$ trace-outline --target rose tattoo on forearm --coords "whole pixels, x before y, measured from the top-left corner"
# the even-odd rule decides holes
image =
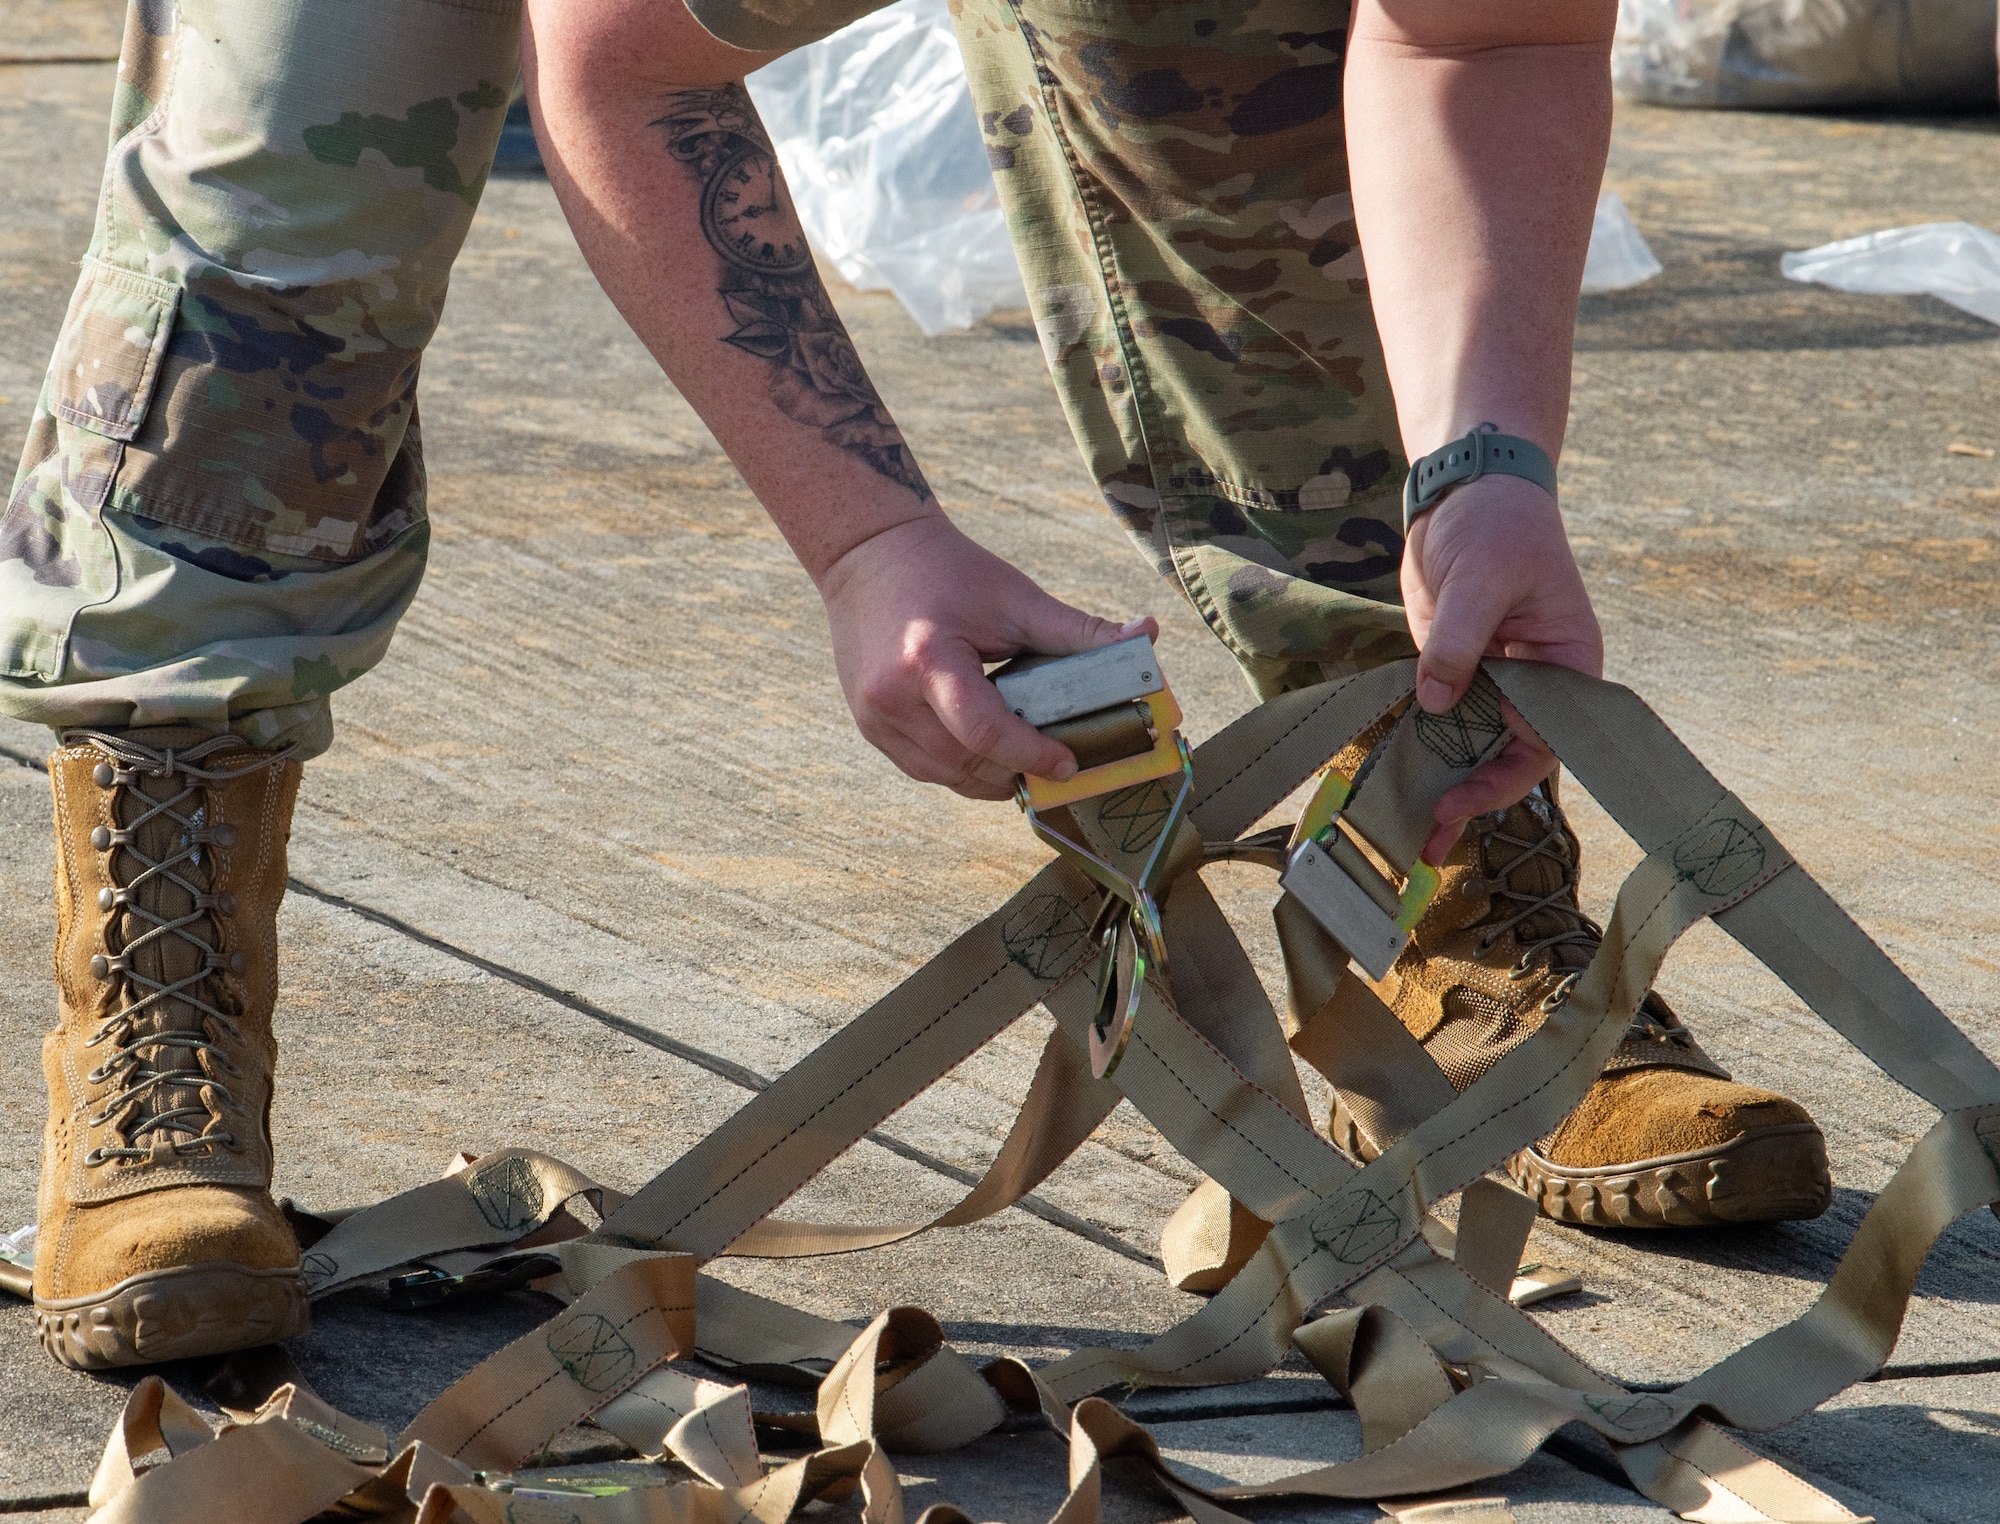
[[[788,417],[817,429],[828,442],[855,455],[880,474],[927,501],[931,495],[910,450],[869,378],[818,276],[799,220],[782,183],[772,145],[744,88],[734,85],[668,93],[665,113],[650,124],[664,133],[667,151],[701,183],[701,227],[720,264],[718,289],[734,327],[721,341],[771,363],[770,399]]]

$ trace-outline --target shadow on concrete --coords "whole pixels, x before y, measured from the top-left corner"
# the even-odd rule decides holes
[[[1813,351],[1923,347],[2000,342],[2000,329],[1929,296],[1859,295],[1787,280],[1778,272],[1784,246],[1738,244],[1691,234],[1662,234],[1651,241],[1665,272],[1644,285],[1624,291],[1584,296],[1579,303],[1576,337],[1577,352],[1680,351],[1684,352]]]
[[[1833,1203],[1821,1217],[1808,1221],[1680,1230],[1640,1235],[1619,1229],[1566,1226],[1556,1230],[1622,1248],[1640,1247],[1652,1255],[1682,1263],[1824,1285],[1840,1262],[1875,1197],[1874,1193],[1836,1186]],[[1938,1236],[1914,1287],[1916,1295],[1947,1300],[2000,1305],[2000,1221],[1982,1208],[1964,1215]],[[1551,1306],[1578,1305],[1565,1298]]]
[[[1919,1296],[2000,1305],[2000,1222],[1989,1209],[1978,1209],[1958,1219],[1939,1238],[1919,1275],[1914,1289]]]
[[[1640,1233],[1622,1229],[1566,1225],[1556,1229],[1620,1249],[1643,1249],[1649,1256],[1717,1269],[1748,1272],[1823,1284],[1831,1274],[1872,1196],[1836,1187],[1834,1203],[1822,1217],[1806,1223],[1751,1224]]]
[[[422,1408],[481,1361],[552,1317],[562,1306],[555,1299],[528,1292],[508,1293],[415,1313],[391,1312],[377,1292],[361,1290],[315,1303],[313,1328],[285,1347],[314,1388],[334,1406],[394,1434],[405,1428]]]
[[[1882,112],[1831,110],[1821,112],[1785,113],[1823,121],[1851,123],[1857,126],[1959,132],[1988,136],[2000,136],[2000,117],[1991,105],[1959,111],[1917,115]]]
[[[1069,1325],[1022,1324],[984,1321],[942,1321],[947,1341],[961,1348],[971,1345],[1012,1348],[1072,1350],[1085,1347],[1132,1349],[1143,1347],[1152,1338],[1153,1334],[1110,1328],[1091,1328]]]
[[[1863,1495],[1846,1499],[1851,1505],[1869,1499],[1890,1500],[1920,1519],[1993,1519],[1993,1484],[2000,1475],[2000,1416],[1948,1402],[1884,1403],[1820,1408],[1772,1432],[1744,1436],[1754,1448],[1813,1473],[1815,1482],[1849,1486]],[[1885,1469],[1884,1457],[1899,1457]]]

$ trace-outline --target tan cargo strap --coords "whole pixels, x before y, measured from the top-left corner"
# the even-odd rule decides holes
[[[218,1437],[154,1379],[137,1388],[92,1487],[93,1519],[302,1521],[327,1508],[401,1519],[762,1521],[777,1524],[805,1500],[860,1489],[868,1524],[902,1524],[901,1490],[883,1449],[949,1449],[1028,1411],[1070,1436],[1070,1491],[1059,1524],[1097,1524],[1104,1460],[1143,1468],[1202,1524],[1231,1520],[1230,1497],[1410,1497],[1506,1474],[1570,1421],[1602,1433],[1641,1492],[1690,1519],[1810,1524],[1853,1516],[1709,1422],[1762,1431],[1790,1420],[1882,1366],[1931,1243],[1957,1215],[2000,1198],[2000,1072],[1794,864],[1773,836],[1629,691],[1558,669],[1500,661],[1453,715],[1403,714],[1344,810],[1363,839],[1399,874],[1414,862],[1438,795],[1504,742],[1495,684],[1647,854],[1622,887],[1598,954],[1544,1025],[1461,1095],[1365,987],[1320,924],[1285,896],[1275,909],[1291,990],[1283,1025],[1198,873],[1213,854],[1273,861],[1262,840],[1229,845],[1410,691],[1409,662],[1267,702],[1195,751],[1191,803],[1164,843],[1174,804],[1159,782],[1071,806],[1078,841],[1125,873],[1155,857],[1168,978],[1143,980],[1123,1062],[1097,1080],[1086,1057],[1098,1000],[1085,982],[1103,890],[1063,859],[784,1075],[628,1200],[547,1157],[509,1149],[337,1222],[305,1256],[316,1295],[416,1262],[450,1275],[538,1246],[555,1268],[535,1284],[569,1305],[439,1396],[395,1443],[321,1402],[274,1364],[239,1361],[233,1423]],[[1533,1210],[1485,1172],[1559,1124],[1597,1077],[1680,932],[1712,916],[1873,1061],[1944,1113],[1876,1200],[1814,1307],[1669,1393],[1632,1393],[1597,1374],[1506,1299]],[[695,1274],[714,1255],[836,1253],[982,1217],[1020,1199],[1086,1138],[1123,1096],[1220,1187],[1198,1195],[1216,1240],[1240,1239],[1241,1265],[1201,1311],[1139,1351],[1084,1349],[1035,1372],[1005,1360],[975,1371],[916,1309],[892,1309],[861,1333]],[[769,1214],[836,1157],[1039,1001],[1057,1018],[1020,1117],[986,1175],[954,1210],[930,1222],[857,1227],[776,1221]],[[1363,1455],[1257,1487],[1205,1489],[1172,1472],[1144,1430],[1091,1393],[1120,1382],[1199,1385],[1260,1375],[1296,1345],[1358,1411]],[[513,1496],[473,1472],[511,1469],[580,1418],[685,1467],[695,1479],[604,1498]],[[765,1472],[745,1388],[690,1376],[666,1362],[693,1353],[731,1372],[817,1380],[817,1412],[761,1419],[817,1438],[819,1451]],[[1384,1153],[1360,1168],[1312,1130],[1292,1053],[1360,1093]],[[1456,1246],[1427,1210],[1463,1191]],[[605,1215],[591,1235],[563,1207],[582,1197]],[[132,1459],[162,1449],[173,1458],[135,1477]]]

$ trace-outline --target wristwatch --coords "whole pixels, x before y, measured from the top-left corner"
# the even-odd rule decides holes
[[[1558,487],[1554,464],[1542,449],[1526,439],[1498,433],[1495,425],[1487,422],[1462,437],[1414,462],[1404,487],[1404,518],[1406,534],[1418,515],[1435,506],[1450,489],[1488,474],[1507,474],[1529,480],[1555,496]]]

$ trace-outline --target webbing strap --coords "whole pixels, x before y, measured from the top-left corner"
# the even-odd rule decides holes
[[[688,1255],[634,1254],[588,1287],[564,1313],[488,1358],[424,1409],[401,1435],[399,1446],[421,1441],[473,1469],[508,1469],[521,1464],[556,1434],[624,1393],[655,1367],[694,1348],[694,1266]],[[580,1245],[565,1244],[564,1258],[571,1261]],[[602,1270],[611,1262],[602,1260],[591,1269]]]
[[[529,1150],[503,1149],[482,1158],[477,1165],[399,1194],[342,1220],[301,1258],[308,1292],[317,1298],[408,1261],[520,1239],[547,1225],[568,1199],[594,1195],[602,1204],[602,1187],[561,1161]]]
[[[1058,860],[1042,870],[1010,900],[758,1095],[607,1219],[603,1233],[712,1255],[736,1238],[902,1104],[976,1050],[1081,967],[1092,951],[1086,935],[1100,892],[1086,876]],[[1197,780],[1188,818],[1203,839],[1230,839],[1272,808],[1338,748],[1320,749],[1356,707],[1366,712],[1355,733],[1400,701],[1413,681],[1414,662],[1401,662],[1267,703],[1232,724],[1193,753]],[[1135,791],[1134,809],[1160,790],[1150,785]]]
[[[464,1256],[576,1232],[561,1201],[594,1192],[609,1214],[596,1236],[559,1243],[564,1313],[484,1363],[424,1411],[386,1466],[334,1454],[372,1444],[367,1432],[293,1387],[217,1440],[142,1382],[92,1489],[99,1519],[213,1517],[290,1519],[405,1493],[423,1520],[508,1518],[502,1495],[475,1486],[464,1465],[512,1465],[565,1424],[592,1413],[643,1451],[670,1454],[701,1480],[615,1498],[563,1500],[570,1518],[778,1523],[807,1499],[858,1484],[868,1524],[902,1524],[901,1491],[882,1447],[943,1448],[991,1429],[1009,1409],[1037,1411],[1071,1438],[1071,1489],[1060,1524],[1098,1524],[1104,1461],[1138,1465],[1204,1524],[1223,1524],[1227,1498],[1285,1493],[1345,1497],[1415,1494],[1505,1474],[1564,1423],[1584,1422],[1611,1441],[1641,1491],[1690,1518],[1813,1524],[1852,1517],[1836,1503],[1726,1437],[1707,1420],[1765,1429],[1805,1411],[1885,1360],[1928,1247],[1957,1214],[2000,1198],[2000,1073],[1799,870],[1769,831],[1626,690],[1549,668],[1493,661],[1490,677],[1647,853],[1621,888],[1599,952],[1546,1023],[1461,1095],[1355,991],[1325,933],[1280,902],[1294,1050],[1372,1096],[1384,1152],[1359,1169],[1311,1130],[1278,1020],[1197,874],[1202,843],[1231,841],[1408,692],[1410,663],[1280,698],[1237,722],[1196,752],[1196,798],[1164,897],[1171,988],[1147,982],[1128,1053],[1108,1084],[1090,1080],[1081,1057],[1091,1001],[1076,981],[1099,891],[1061,862],[801,1063],[625,1204],[560,1163],[514,1150],[348,1218],[314,1248],[316,1286],[350,1285],[417,1256]],[[1669,1394],[1631,1394],[1598,1375],[1504,1297],[1505,1265],[1519,1253],[1523,1206],[1481,1176],[1562,1119],[1593,1081],[1679,934],[1713,916],[1874,1061],[1945,1113],[1878,1197],[1815,1306]],[[1138,1351],[1082,1350],[1034,1374],[1006,1361],[975,1372],[917,1312],[889,1312],[861,1333],[693,1275],[695,1261],[759,1241],[758,1225],[807,1178],[1040,999],[1058,1020],[1018,1123],[979,1187],[940,1222],[964,1221],[1018,1198],[1084,1139],[1116,1094],[1129,1098],[1183,1154],[1273,1227],[1243,1267],[1201,1312]],[[1253,1488],[1205,1489],[1174,1473],[1142,1429],[1088,1393],[1122,1380],[1187,1383],[1241,1379],[1269,1367],[1297,1342],[1362,1417],[1363,1456]],[[1404,715],[1349,804],[1348,821],[1396,868],[1414,859],[1439,792],[1505,740],[1492,687],[1482,684],[1454,716]],[[665,1366],[690,1347],[723,1366],[820,1378],[816,1454],[760,1476],[742,1392]],[[1075,808],[1094,851],[1150,854],[1144,789]],[[851,1247],[921,1228],[775,1224],[760,1231],[767,1252]],[[1427,1208],[1469,1186],[1452,1261],[1422,1236]],[[158,1438],[175,1458],[135,1478],[130,1459]],[[1309,1313],[1340,1294],[1354,1305],[1313,1322]]]
[[[1025,1197],[1085,1142],[1118,1104],[1122,1094],[1112,1085],[1093,1077],[1085,1054],[1060,1027],[1049,1035],[1026,1097],[1000,1151],[974,1188],[947,1212],[927,1221],[874,1225],[811,1223],[769,1217],[753,1225],[731,1243],[726,1252],[733,1256],[783,1258],[822,1255],[883,1246],[936,1228],[961,1226],[990,1217]],[[1050,990],[1044,1003],[1071,1002],[1080,1007],[1093,1003],[1092,991],[1077,979]]]
[[[1086,949],[1077,923],[1098,893],[1085,876],[1061,862],[1051,864],[996,912],[774,1082],[605,1220],[604,1236],[682,1248],[705,1258],[715,1255],[921,1090],[983,1046],[1076,968]],[[1025,959],[1010,954],[1009,937],[1032,949]]]

